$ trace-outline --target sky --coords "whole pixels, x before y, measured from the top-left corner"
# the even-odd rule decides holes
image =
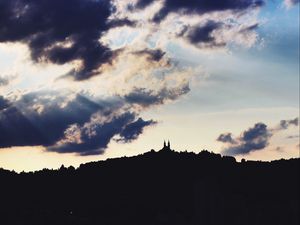
[[[32,171],[47,168],[59,168],[62,164],[76,167],[83,163],[117,157],[137,155],[153,149],[160,150],[164,140],[170,140],[172,150],[200,152],[205,149],[219,154],[234,156],[238,160],[270,160],[299,157],[299,0],[185,0],[74,0],[70,1],[50,0],[0,0],[0,167],[17,171]]]

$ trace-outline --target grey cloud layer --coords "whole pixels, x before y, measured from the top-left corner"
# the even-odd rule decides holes
[[[233,138],[231,133],[221,134],[216,140],[224,143],[228,146],[224,149],[223,149],[222,153],[228,155],[243,155],[248,154],[251,152],[261,150],[268,146],[270,138],[277,132],[281,130],[288,129],[289,126],[298,126],[298,118],[290,120],[281,120],[280,124],[274,129],[269,129],[266,124],[262,123],[257,123],[252,127],[245,131],[237,138]]]

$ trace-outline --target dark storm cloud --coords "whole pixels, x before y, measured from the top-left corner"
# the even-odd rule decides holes
[[[110,0],[73,0],[69,1],[55,0],[0,0],[0,42],[19,42],[26,43],[30,49],[32,61],[39,62],[43,61],[58,64],[64,64],[76,60],[80,60],[82,64],[78,71],[71,71],[75,79],[86,79],[96,74],[98,68],[105,63],[110,63],[117,53],[113,51],[108,47],[98,41],[104,33],[112,27],[124,25],[134,25],[128,19],[114,21],[110,21],[109,17],[115,10]]]
[[[208,12],[221,11],[229,10],[238,11],[243,11],[248,9],[262,6],[265,2],[261,0],[238,0],[234,1],[230,0],[184,0],[186,1],[178,0],[163,0],[163,6],[160,11],[156,13],[153,19],[155,22],[159,22],[165,18],[168,14],[174,12],[174,13],[193,14],[203,14]],[[149,1],[151,0],[139,0],[135,6],[138,10],[146,7],[150,5],[155,0]]]
[[[277,132],[282,131],[280,130],[288,129],[290,125],[298,126],[298,118],[290,120],[282,120],[277,128],[273,129],[268,129],[264,123],[255,123],[254,127],[250,128],[242,133],[239,137],[235,138],[234,139],[230,133],[221,134],[216,140],[228,144],[228,147],[223,150],[223,154],[233,155],[248,154],[251,152],[261,150],[268,146],[270,138]]]

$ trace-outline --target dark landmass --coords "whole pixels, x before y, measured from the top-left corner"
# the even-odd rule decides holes
[[[299,225],[299,166],[300,159],[281,160],[269,162],[243,161],[239,163],[232,157],[225,157],[205,151],[198,154],[184,152],[180,153],[165,149],[158,152],[152,151],[135,157],[114,159],[84,164],[77,169],[72,167],[66,168],[62,166],[59,170],[51,170],[45,169],[41,171],[19,174],[6,170],[0,169],[0,225],[8,225],[117,225],[129,224],[134,225],[249,225]]]

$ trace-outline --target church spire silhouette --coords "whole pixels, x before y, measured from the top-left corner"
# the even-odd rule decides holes
[[[161,150],[167,151],[171,151],[170,143],[169,139],[166,145],[166,141],[164,140],[163,148]]]

